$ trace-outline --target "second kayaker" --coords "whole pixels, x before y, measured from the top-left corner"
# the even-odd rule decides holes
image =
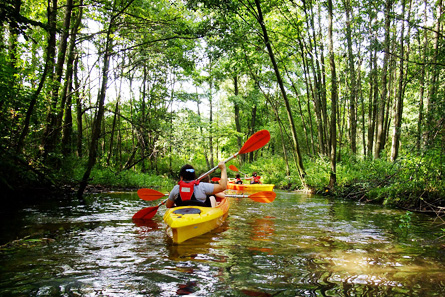
[[[240,176],[240,174],[236,174],[235,180],[235,184],[243,184],[243,182]]]
[[[253,172],[251,177],[247,177],[244,179],[250,180],[250,184],[261,184],[260,178],[262,177],[260,176],[258,176],[256,172]]]
[[[179,183],[172,190],[166,203],[166,207],[169,208],[176,206],[201,206],[216,207],[216,198],[211,196],[223,192],[227,187],[227,170],[224,162],[219,162],[218,167],[221,171],[221,179],[218,184],[214,184],[197,181],[195,171],[192,165],[187,164],[182,167],[179,173],[180,179]]]

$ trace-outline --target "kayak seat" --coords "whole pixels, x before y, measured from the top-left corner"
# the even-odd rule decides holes
[[[201,212],[201,210],[197,208],[181,208],[183,209],[178,209],[172,212],[175,214],[200,214]]]

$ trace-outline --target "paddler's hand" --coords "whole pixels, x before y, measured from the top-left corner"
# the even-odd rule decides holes
[[[226,167],[225,163],[226,162],[222,161],[218,163],[218,168],[221,170],[225,169]]]

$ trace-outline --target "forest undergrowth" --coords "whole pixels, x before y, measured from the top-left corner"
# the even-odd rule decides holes
[[[330,161],[324,157],[309,157],[304,160],[307,187],[314,193],[369,203],[376,203],[395,206],[412,211],[441,213],[445,212],[445,185],[443,181],[445,172],[445,158],[440,147],[436,149],[430,149],[421,154],[406,152],[394,163],[383,159],[366,159],[354,157],[346,152],[341,154],[337,167],[337,186],[328,189],[330,169]],[[84,168],[78,160],[65,160],[57,170],[51,169],[35,164],[31,165],[16,156],[0,160],[0,182],[4,195],[14,195],[18,197],[38,196],[69,195],[74,192],[82,176]],[[169,189],[177,183],[177,176],[161,162],[159,167],[145,173],[135,170],[114,170],[99,162],[92,172],[87,191],[132,190],[144,187],[159,189]],[[233,179],[238,172],[249,177],[254,171],[260,175],[263,183],[275,184],[275,189],[292,190],[304,189],[292,162],[288,162],[291,174],[287,175],[287,168],[283,157],[264,156],[251,163],[238,160],[230,161],[240,170],[236,172],[228,169],[228,177]],[[206,164],[196,164],[196,167],[206,171]],[[218,176],[218,169],[213,176]]]

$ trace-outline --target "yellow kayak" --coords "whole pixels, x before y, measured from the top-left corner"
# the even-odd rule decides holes
[[[273,191],[274,185],[275,184],[243,184],[227,183],[227,189],[235,190],[252,192],[263,191]]]
[[[169,237],[171,237],[174,243],[181,243],[189,239],[206,233],[220,226],[227,217],[230,205],[228,198],[216,198],[218,204],[216,207],[184,206],[171,208],[166,211],[163,218],[165,223],[167,224],[167,233]]]

